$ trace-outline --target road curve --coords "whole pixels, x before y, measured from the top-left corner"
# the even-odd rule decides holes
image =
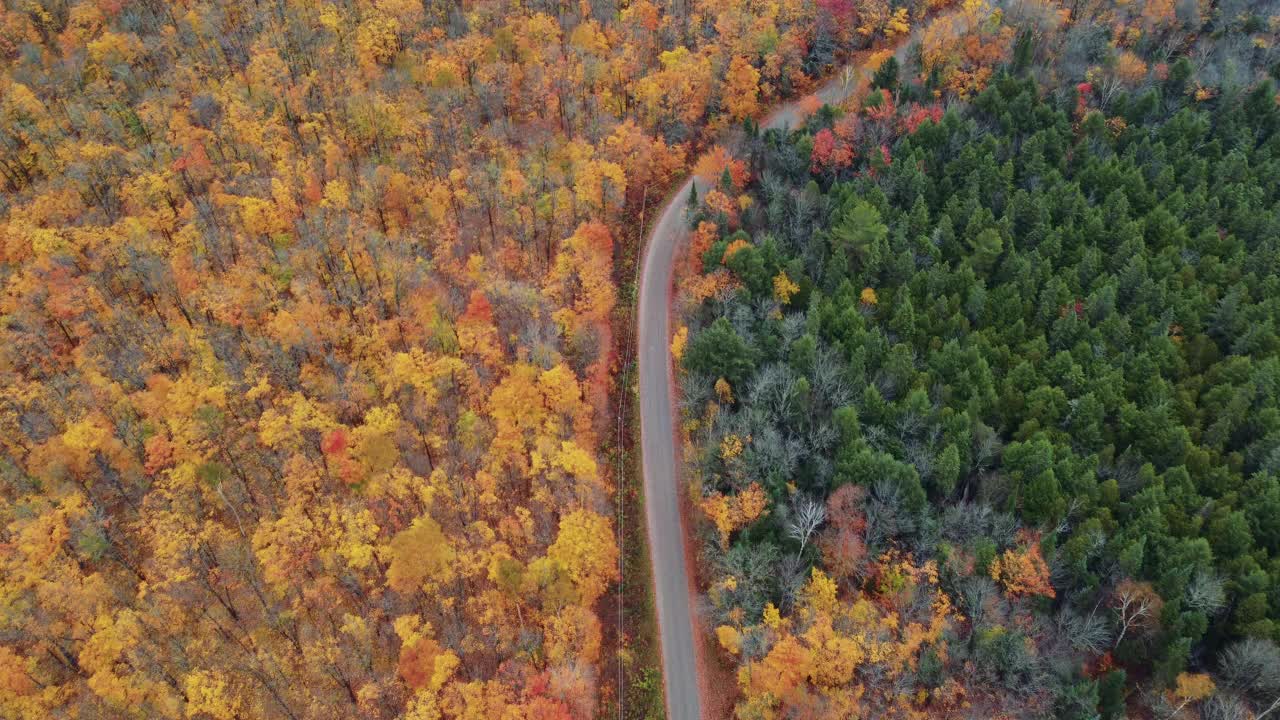
[[[683,201],[695,181],[692,177],[677,191],[655,225],[643,260],[638,307],[638,338],[642,466],[648,535],[666,696],[668,720],[701,720],[701,698],[695,656],[695,633],[692,618],[690,582],[686,559],[677,481],[672,396],[672,369],[669,344],[669,302],[675,250],[688,233],[684,223]]]
[[[686,238],[685,208],[691,185],[697,183],[700,198],[708,188],[705,182],[691,176],[670,199],[653,228],[642,265],[638,311],[638,338],[642,465],[649,545],[653,576],[667,706],[668,720],[702,720],[702,702],[696,662],[697,643],[702,642],[694,630],[691,579],[685,553],[675,448],[672,363],[670,353],[670,303],[674,257],[678,247]],[[794,126],[799,115],[798,105],[789,102],[770,116],[764,127]],[[819,98],[832,104],[844,98],[844,83],[838,79],[819,90]]]
[[[670,303],[675,253],[688,236],[685,209],[691,186],[696,184],[701,198],[708,187],[703,179],[692,177],[675,192],[662,209],[647,244],[642,265],[638,306],[638,338],[642,468],[649,544],[666,695],[668,720],[720,720],[704,717],[698,673],[697,647],[703,640],[696,634],[691,601],[696,594],[685,553],[676,454],[677,441],[674,428],[673,373],[670,351]],[[860,53],[857,59],[815,91],[821,101],[835,106],[859,88],[858,75],[866,56]],[[795,127],[802,114],[797,101],[780,105],[761,124],[761,129]],[[916,34],[898,45],[899,59]]]

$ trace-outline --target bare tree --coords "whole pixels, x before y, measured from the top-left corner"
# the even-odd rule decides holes
[[[977,628],[985,621],[1000,597],[999,592],[994,582],[989,578],[975,575],[960,580],[959,595],[960,605],[971,622],[973,627]]]
[[[1092,612],[1086,616],[1067,608],[1058,616],[1058,626],[1062,635],[1074,649],[1099,656],[1111,646],[1111,635],[1104,618]]]
[[[1186,589],[1185,600],[1185,605],[1189,608],[1200,611],[1210,616],[1214,615],[1226,605],[1226,597],[1222,579],[1217,573],[1210,571],[1198,570],[1192,578]]]
[[[1201,720],[1248,720],[1250,714],[1246,705],[1240,700],[1232,695],[1219,693],[1206,700],[1201,709]]]
[[[818,350],[813,362],[812,373],[813,396],[829,407],[834,408],[849,404],[852,400],[852,392],[845,373],[847,364],[843,362],[837,353],[829,348],[823,347]]]
[[[1079,497],[1073,497],[1069,502],[1067,509],[1053,531],[1053,535],[1062,535],[1068,531],[1071,527],[1071,519],[1083,504]]]
[[[871,487],[867,505],[868,524],[866,534],[866,541],[869,547],[878,547],[892,538],[905,536],[916,529],[916,516],[904,506],[900,486],[893,482],[881,479]]]
[[[988,537],[999,546],[1011,544],[1018,526],[1017,521],[1012,515],[994,510],[990,505],[974,502],[961,502],[948,505],[942,509],[940,521],[942,534],[947,538],[961,544],[966,544],[976,538]]]
[[[725,612],[736,606],[753,615],[760,613],[771,594],[771,589],[777,586],[781,579],[779,551],[772,543],[736,543],[728,552],[718,556],[712,556],[716,572],[724,576],[733,577],[738,581],[730,599],[721,609]]]
[[[749,345],[754,345],[756,341],[756,334],[754,330],[757,323],[757,316],[751,306],[732,299],[726,306],[724,314],[740,337]]]
[[[802,560],[799,555],[794,556],[788,555],[781,559],[777,566],[777,581],[784,605],[789,607],[794,604],[795,600],[806,581],[808,574],[808,564]]]
[[[824,504],[806,495],[799,495],[794,503],[791,517],[787,525],[787,532],[790,537],[800,542],[800,549],[796,556],[802,555],[809,540],[813,534],[826,518],[826,510]]]
[[[794,414],[801,400],[797,374],[788,365],[781,363],[773,363],[761,369],[751,383],[747,393],[750,405],[759,408],[777,422],[784,422]]]
[[[748,469],[748,477],[743,479],[744,487],[752,480],[764,481],[772,477],[786,478],[793,475],[802,457],[806,454],[802,442],[794,438],[784,436],[774,425],[768,423],[764,418],[748,418],[748,424],[735,432],[742,436],[750,435],[752,440],[743,456]]]
[[[1117,648],[1129,631],[1147,630],[1155,625],[1163,602],[1149,583],[1141,582],[1125,579],[1118,584],[1113,593],[1112,606],[1116,613],[1120,629],[1113,646]]]
[[[680,406],[682,414],[695,416],[703,412],[707,402],[714,396],[714,389],[715,379],[702,373],[690,372],[679,373],[678,380],[680,384]]]
[[[994,467],[995,461],[1000,455],[1002,451],[1002,443],[997,433],[991,428],[983,424],[979,423],[974,434],[973,445],[973,468],[979,470],[984,470]]]
[[[920,478],[929,478],[933,475],[936,457],[935,448],[932,444],[918,441],[909,441],[906,445],[906,458],[909,463],[914,466]]]
[[[1260,720],[1280,708],[1280,649],[1273,641],[1257,638],[1247,638],[1233,644],[1224,651],[1220,659],[1220,674],[1226,685],[1248,699],[1255,711],[1254,720]]]
[[[781,336],[784,344],[789,345],[804,334],[807,322],[806,313],[802,312],[794,312],[786,315],[783,319],[781,326]]]

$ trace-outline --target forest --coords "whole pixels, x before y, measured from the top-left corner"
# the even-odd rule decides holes
[[[907,61],[886,60],[861,102],[844,108],[817,107],[795,131],[749,132],[746,154],[701,198],[688,198],[693,239],[683,264],[682,319],[672,350],[679,359],[686,449],[702,519],[702,576],[722,659],[737,673],[737,718],[1264,718],[1280,710],[1280,153],[1280,67],[1270,49],[1280,22],[1223,5],[1196,30],[1217,37],[1167,36],[1120,8],[1098,17],[1132,23],[1132,36],[1044,14],[970,16],[947,35],[973,53],[938,55],[930,33]]]
[[[639,235],[630,229],[668,190],[706,137],[809,85],[850,50],[905,31],[932,6],[865,0],[835,16],[810,2],[475,0],[15,0],[0,7],[0,657],[0,716],[7,718],[591,718],[618,704],[613,665],[632,657],[630,631],[607,614],[619,577],[614,464],[618,323]]]
[[[0,717],[9,718],[544,720],[660,716],[625,697],[653,690],[644,629],[614,615],[628,574],[619,510],[628,436],[620,424],[638,251],[653,210],[694,166],[718,177],[718,188],[693,201],[677,338],[713,643],[738,675],[738,717],[1280,717],[1280,366],[1277,349],[1276,77],[1280,7],[1237,0],[963,0],[12,0],[0,6]],[[755,119],[783,99],[804,97],[855,53],[881,48],[879,70],[848,108],[802,101],[810,116],[796,132],[753,132]],[[744,132],[745,153],[700,156],[731,132]]]

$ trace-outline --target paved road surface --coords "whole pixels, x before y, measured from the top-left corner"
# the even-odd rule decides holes
[[[672,369],[669,344],[670,296],[674,255],[688,234],[684,211],[692,183],[697,183],[700,198],[706,193],[707,182],[692,177],[672,196],[652,231],[642,267],[638,313],[639,390],[641,401],[641,441],[645,505],[669,720],[702,720],[702,703],[697,674],[696,647],[702,640],[695,636],[691,605],[690,578],[684,549],[673,418]],[[852,66],[823,85],[816,93],[822,101],[834,105],[844,100],[858,86],[855,73],[859,71]],[[787,103],[778,108],[762,123],[763,128],[795,126],[800,115],[797,103]],[[909,43],[899,45],[899,59]]]
[[[702,641],[694,633],[680,510],[680,489],[677,483],[670,347],[669,302],[675,251],[688,235],[684,210],[692,183],[698,182],[699,198],[706,192],[707,184],[693,177],[674,194],[655,225],[644,258],[640,288],[638,342],[640,381],[642,457],[649,542],[654,579],[660,640],[669,720],[701,720],[701,701],[695,661],[695,644]],[[769,117],[766,127],[795,126],[798,107],[791,102]],[[839,79],[820,89],[819,97],[830,104],[840,101],[845,94]]]
[[[696,667],[694,634],[676,476],[675,442],[671,388],[672,372],[669,348],[669,293],[675,249],[688,233],[684,225],[683,205],[694,179],[685,183],[662,213],[649,242],[642,269],[639,303],[638,349],[640,377],[641,443],[646,515],[669,720],[700,720],[701,706]]]

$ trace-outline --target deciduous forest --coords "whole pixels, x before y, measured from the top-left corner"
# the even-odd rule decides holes
[[[1280,138],[1276,43],[1280,17],[1255,4],[989,5],[968,1],[960,15],[929,29],[906,62],[886,60],[861,100],[845,108],[814,107],[801,128],[750,134],[746,155],[703,197],[689,200],[693,239],[683,266],[683,319],[672,349],[681,362],[686,449],[702,519],[702,572],[722,661],[736,669],[738,718],[1264,718],[1280,710]]]
[[[964,0],[10,0],[0,10],[0,710],[6,718],[545,720],[660,716],[654,705],[619,705],[655,669],[644,638],[612,612],[627,574],[617,512],[629,433],[620,431],[638,255],[652,211],[690,171],[713,173],[716,189],[688,200],[692,243],[682,262],[676,338],[702,600],[740,718],[962,717],[1280,717],[1280,118],[1276,96],[1280,10],[1275,2]],[[808,100],[802,127],[759,133],[754,121],[780,100],[803,97],[855,52],[887,47],[848,107]],[[713,149],[729,133],[744,137],[742,154]]]
[[[0,661],[0,714],[7,718],[592,718],[617,699],[601,665],[627,650],[626,630],[602,623],[603,600],[618,578],[610,399],[617,366],[619,287],[629,293],[639,218],[665,194],[707,137],[808,86],[849,51],[905,31],[929,4],[729,1],[289,0],[14,0],[0,9]]]

